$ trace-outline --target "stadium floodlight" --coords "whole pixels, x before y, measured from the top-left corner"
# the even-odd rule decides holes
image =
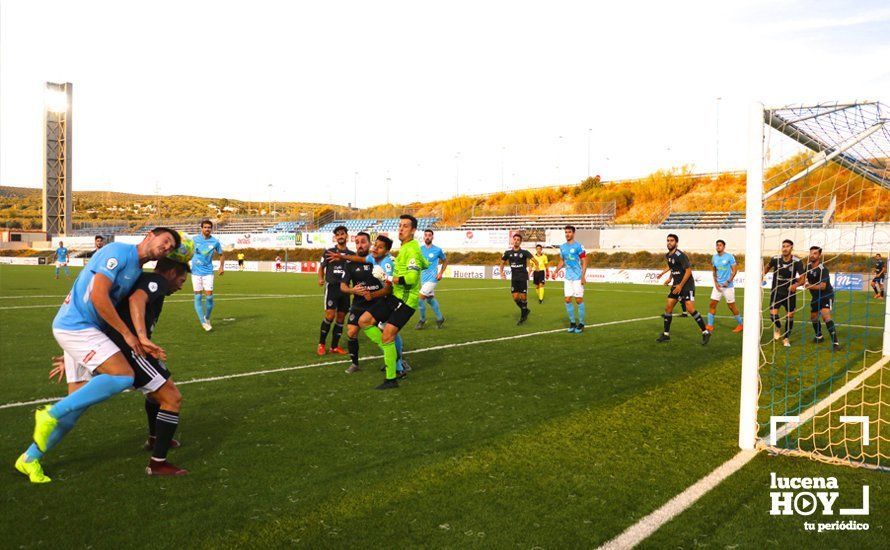
[[[51,236],[69,234],[71,230],[72,200],[72,95],[73,87],[71,83],[56,83],[46,82],[43,133],[44,139],[43,180],[43,230]]]
[[[886,261],[890,243],[890,110],[877,101],[765,107],[757,103],[751,109],[746,204],[745,330],[743,345],[739,446],[744,449],[758,448],[774,454],[802,456],[828,463],[890,471],[890,433],[878,431],[890,421],[890,314],[878,290],[870,298],[869,287],[877,288],[875,262]],[[818,289],[785,293],[797,300],[799,322],[780,308],[781,318],[764,316],[774,298],[764,302],[761,278],[763,257],[777,252],[783,239],[793,240],[799,257],[806,258],[810,247],[822,247],[821,264],[805,262],[805,280]],[[766,166],[772,140],[789,140],[796,146],[796,153],[773,166]],[[831,277],[824,297],[820,294],[818,278],[827,270]]]
[[[69,106],[69,100],[68,93],[63,89],[53,86],[48,83],[45,93],[45,106],[47,111],[55,113],[67,113]]]

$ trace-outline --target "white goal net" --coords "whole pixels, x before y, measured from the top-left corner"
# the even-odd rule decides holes
[[[859,467],[890,470],[890,334],[885,329],[886,311],[882,278],[890,245],[890,109],[876,102],[853,102],[752,109],[749,145],[751,149],[748,173],[745,305],[740,446]],[[762,268],[770,266],[765,281],[761,283]]]

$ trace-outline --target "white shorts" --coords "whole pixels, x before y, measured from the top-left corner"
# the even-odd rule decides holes
[[[112,356],[121,350],[102,332],[94,328],[79,330],[67,330],[53,329],[53,334],[57,342],[63,350],[66,378],[68,383],[87,381],[92,377],[92,372]]]
[[[583,298],[584,294],[584,286],[582,285],[580,280],[564,280],[564,293],[565,297]]]
[[[194,292],[207,291],[213,291],[214,283],[214,274],[206,275],[195,275],[193,274],[191,278]]]
[[[58,261],[55,263],[56,267],[64,267],[68,266],[68,262],[67,261],[61,262]]]
[[[423,283],[420,290],[420,294],[425,296],[430,297],[434,296],[435,291],[438,281],[434,281],[428,282]]]
[[[727,303],[730,304],[735,302],[735,287],[723,288],[725,287],[713,287],[710,299],[716,301],[720,302],[721,298],[725,298]]]

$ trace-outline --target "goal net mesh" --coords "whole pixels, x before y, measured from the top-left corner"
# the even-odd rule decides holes
[[[781,253],[782,240],[794,241],[794,256],[802,260],[804,270],[815,272],[809,261],[810,246],[822,247],[822,265],[828,269],[833,290],[830,316],[834,324],[839,346],[835,348],[820,306],[812,313],[813,296],[809,290],[797,289],[792,323],[781,308],[778,328],[770,316],[772,273],[765,278],[762,295],[758,414],[758,446],[775,453],[804,456],[831,463],[890,470],[890,368],[883,354],[885,300],[874,288],[879,254],[886,261],[890,243],[890,109],[876,102],[781,107],[764,111],[764,210],[761,240],[764,262]]]

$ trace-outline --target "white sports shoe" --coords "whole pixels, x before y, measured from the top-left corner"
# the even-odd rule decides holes
[[[784,338],[783,341],[783,346],[786,347],[792,347],[788,338]]]
[[[212,330],[212,327],[210,323],[205,319],[203,323],[202,321],[202,326],[204,330],[209,332],[210,331]]]
[[[780,340],[782,337],[782,333],[780,329],[778,328],[774,328],[773,337],[774,335],[774,340]]]

